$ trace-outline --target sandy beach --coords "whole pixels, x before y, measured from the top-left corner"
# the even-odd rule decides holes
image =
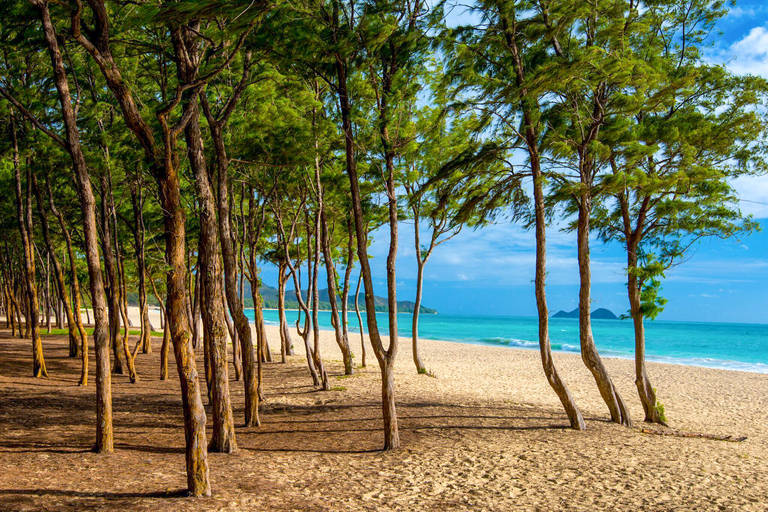
[[[17,510],[105,508],[110,507],[138,510],[381,510],[624,509],[720,509],[765,510],[768,502],[768,375],[652,363],[648,369],[671,425],[658,431],[748,436],[740,442],[650,434],[612,424],[590,374],[576,354],[555,353],[556,364],[587,419],[587,432],[572,431],[556,397],[545,380],[537,351],[421,340],[423,358],[435,377],[416,374],[411,358],[410,339],[401,337],[396,370],[396,387],[402,450],[381,453],[380,384],[377,361],[367,345],[367,368],[357,368],[355,376],[342,376],[341,354],[331,332],[321,332],[322,355],[331,376],[332,391],[320,392],[312,388],[300,338],[292,331],[296,354],[285,364],[266,364],[261,428],[237,428],[238,453],[209,455],[214,498],[193,500],[175,494],[184,487],[183,436],[178,381],[172,364],[170,381],[158,381],[159,338],[153,339],[154,353],[136,357],[140,382],[132,386],[123,375],[114,376],[116,454],[104,457],[86,452],[93,435],[93,387],[77,388],[78,361],[66,357],[66,340],[63,336],[42,338],[52,378],[36,381],[29,377],[28,341],[12,339],[6,329],[0,332],[0,451],[0,509]],[[636,427],[645,428],[633,381],[633,363],[627,360],[605,359],[615,383],[629,405]],[[242,422],[242,383],[230,381],[236,424]],[[279,338],[276,326],[267,326],[272,352],[277,352]],[[357,366],[361,363],[360,335],[351,337]]]

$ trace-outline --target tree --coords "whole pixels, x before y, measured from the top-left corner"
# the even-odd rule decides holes
[[[647,422],[666,424],[663,406],[658,400],[645,365],[645,341],[644,318],[655,318],[662,311],[666,301],[659,296],[660,280],[666,270],[680,263],[697,240],[710,236],[728,238],[753,229],[753,222],[742,218],[737,206],[738,200],[728,180],[746,173],[764,171],[764,126],[755,108],[767,91],[765,81],[751,77],[734,77],[723,68],[705,64],[700,50],[718,17],[725,13],[721,6],[694,0],[688,0],[680,10],[679,2],[659,3],[644,13],[651,28],[632,40],[632,51],[642,60],[651,64],[645,74],[644,97],[633,105],[633,109],[615,121],[610,130],[609,162],[611,173],[601,177],[600,186],[612,198],[597,206],[595,224],[604,240],[621,242],[627,253],[628,295],[635,336],[635,381]],[[669,45],[673,39],[681,39],[685,44]]]

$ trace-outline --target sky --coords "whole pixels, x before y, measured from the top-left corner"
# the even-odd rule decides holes
[[[764,226],[764,231],[736,240],[706,240],[697,245],[684,263],[668,271],[663,281],[661,295],[669,301],[659,320],[714,322],[768,323],[768,176],[737,179],[733,184],[741,199],[741,212],[752,215]],[[503,221],[476,231],[466,230],[436,249],[425,270],[423,305],[433,308],[444,314],[536,316],[533,282],[535,242],[533,232]],[[705,51],[710,61],[724,64],[735,73],[758,74],[768,78],[768,3],[763,0],[741,0],[718,25],[720,34],[713,36],[714,44]],[[548,267],[547,294],[550,312],[575,309],[578,301],[578,273],[575,234],[562,232],[553,227],[548,230]],[[628,310],[624,252],[618,244],[605,244],[593,239],[592,250],[593,308],[606,307],[618,315]],[[416,265],[412,223],[401,223],[397,264],[397,292],[399,300],[411,300],[415,297]],[[388,233],[381,229],[374,233],[370,251],[376,295],[386,295],[385,264],[389,241]],[[265,284],[276,286],[276,269],[266,267],[262,275]],[[461,20],[461,12],[452,14]]]

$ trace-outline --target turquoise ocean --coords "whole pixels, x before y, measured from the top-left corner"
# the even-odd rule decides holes
[[[768,373],[768,324],[684,322],[656,320],[646,322],[646,350],[648,361],[764,373]],[[534,317],[496,316],[472,316],[440,314],[420,316],[419,334],[421,338],[479,345],[509,347],[538,350],[538,320]],[[593,320],[593,334],[600,354],[607,357],[632,358],[634,353],[634,338],[632,322],[628,320]],[[550,337],[553,350],[579,353],[578,323],[576,319],[550,318]],[[400,336],[411,337],[411,314],[398,314]],[[278,311],[264,310],[265,321],[269,324],[279,325]],[[320,312],[319,321],[322,329],[332,330],[329,312]],[[378,323],[383,334],[387,334],[387,313],[377,313]],[[356,316],[353,311],[349,318],[350,331],[359,332]],[[297,311],[287,311],[287,317],[291,326],[295,323]],[[246,311],[253,319],[253,309]],[[367,331],[365,315],[362,320]]]

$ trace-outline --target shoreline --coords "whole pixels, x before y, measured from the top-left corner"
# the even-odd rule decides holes
[[[768,373],[768,364],[757,362],[748,362],[731,359],[719,359],[693,355],[685,357],[680,357],[646,353],[646,362],[658,364],[666,364],[678,366],[713,369],[758,374],[763,375]],[[509,349],[519,349],[539,353],[538,341],[523,341],[531,346],[511,343],[495,343],[469,339],[468,340],[436,338],[428,335],[420,334],[420,340],[427,340],[488,347],[495,347]],[[614,359],[634,361],[634,353],[619,354],[609,349],[601,349],[598,345],[598,349],[602,359]],[[574,350],[565,350],[552,346],[553,353],[572,354],[580,354],[579,346],[574,346]],[[358,326],[350,324],[350,335],[359,336]],[[398,336],[401,342],[410,346],[412,339],[408,336]],[[333,328],[321,326],[320,331],[334,333]],[[265,324],[276,326],[271,320],[267,320]],[[255,308],[244,308],[249,311]],[[517,317],[521,318],[536,318],[534,317]],[[278,311],[273,309],[267,309],[271,311]],[[289,326],[293,324],[289,320]]]
[[[676,366],[731,371],[760,375],[768,375],[768,364],[764,363],[745,362],[731,359],[720,359],[697,356],[680,357],[652,354],[647,354],[645,360],[649,363]],[[525,341],[532,346],[524,346],[507,343],[495,343],[473,340],[439,339],[422,334],[419,341],[426,340],[473,346],[508,349],[518,349],[528,352],[539,353],[538,342]],[[634,361],[634,354],[616,354],[609,350],[598,348],[602,359],[613,359],[625,361]],[[156,330],[159,330],[160,320],[158,308],[150,307],[150,322]],[[129,306],[129,320],[137,327],[140,323],[138,306]],[[553,346],[553,352],[559,354],[565,354],[580,355],[577,345],[574,350],[562,350]],[[411,340],[410,336],[399,336],[401,346],[406,346],[410,348]],[[350,337],[359,337],[358,327],[350,322]],[[321,326],[320,331],[327,333],[334,333],[333,328]],[[277,327],[277,323],[270,320],[266,320],[267,327],[272,326]],[[278,311],[275,309],[265,308],[266,311]],[[255,308],[245,308],[246,311],[253,311]],[[292,329],[291,335],[298,336]],[[294,324],[289,319],[289,326]],[[536,318],[534,317],[517,317],[521,318]],[[285,310],[295,312],[300,310]]]

